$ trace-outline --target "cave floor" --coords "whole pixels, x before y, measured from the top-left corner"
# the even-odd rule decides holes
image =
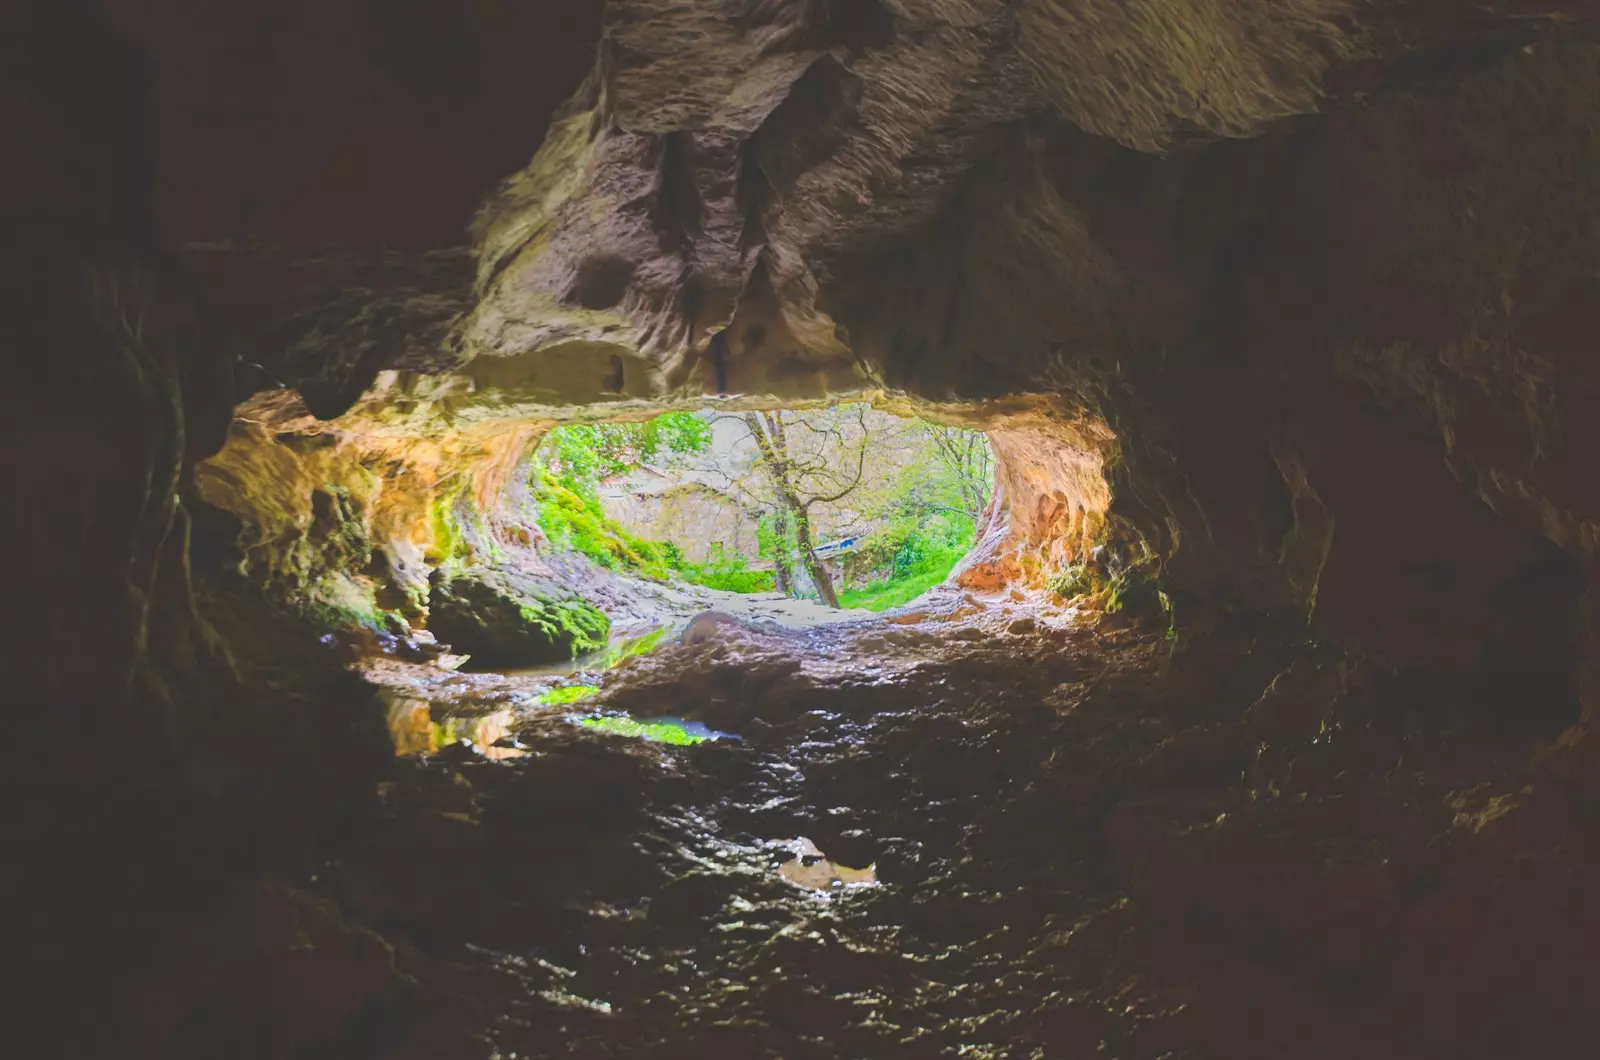
[[[400,1014],[361,1038],[373,1056],[682,1057],[1411,1056],[1419,1029],[1404,992],[1433,971],[1394,961],[1391,933],[1405,879],[1438,873],[1453,822],[1492,797],[1446,803],[1445,792],[1500,768],[1472,750],[1440,751],[1397,774],[1386,734],[1304,743],[1293,778],[1239,718],[1286,660],[1268,650],[1232,654],[1221,680],[1198,664],[1175,675],[1163,633],[1088,623],[1034,601],[954,595],[941,614],[917,612],[799,630],[730,622],[692,643],[672,641],[611,671],[581,708],[528,706],[550,679],[448,674],[409,689],[447,715],[497,719],[467,744],[403,758],[383,791],[382,823],[314,885],[352,920],[393,941],[408,992]],[[672,747],[573,725],[575,710],[688,719],[735,738]],[[404,686],[418,668],[389,663],[377,679]]]
[[[651,581],[602,567],[579,554],[521,552],[512,562],[521,570],[563,586],[595,604],[611,618],[615,637],[630,637],[658,627],[680,628],[694,616],[712,609],[751,621],[774,624],[789,628],[801,628],[873,618],[872,611],[828,608],[810,600],[793,598],[777,593],[742,594],[676,581],[668,583]],[[941,586],[930,594],[934,608],[951,609],[946,605],[952,592]]]
[[[791,631],[732,624],[701,644],[671,644],[614,671],[588,709],[695,718],[739,737],[677,748],[577,728],[562,710],[514,710],[504,726],[523,750],[497,762],[461,747],[409,762],[388,793],[393,829],[340,873],[333,890],[363,920],[418,942],[418,975],[432,1001],[414,1041],[450,1032],[478,1038],[494,1056],[1004,1056],[1073,1022],[1072,982],[1060,962],[1088,926],[1116,916],[1120,894],[1106,854],[1094,779],[1108,764],[1097,744],[1159,741],[1144,718],[1117,715],[1113,702],[1151,681],[1160,639],[1127,632],[1107,639],[1016,601],[994,601],[977,616],[958,599],[953,621],[916,621],[919,614]],[[482,836],[481,856],[461,861],[459,844],[435,845],[439,827]],[[421,930],[412,914],[431,909]]]

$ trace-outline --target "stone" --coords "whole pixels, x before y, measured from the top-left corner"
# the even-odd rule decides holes
[[[474,572],[436,579],[430,594],[430,631],[450,644],[457,653],[470,655],[481,665],[516,667],[569,658],[603,648],[608,641],[610,621],[602,612],[575,595],[554,586],[532,585],[511,575]]]

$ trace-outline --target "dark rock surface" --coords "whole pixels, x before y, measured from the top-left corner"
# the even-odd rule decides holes
[[[1583,897],[1600,879],[1593,852],[1574,848],[1570,802],[1526,766],[1529,746],[1309,648],[1282,646],[1264,667],[1285,666],[1259,700],[1209,690],[1166,668],[1159,635],[1097,636],[1083,629],[953,640],[934,624],[903,629],[886,653],[880,629],[816,630],[799,637],[735,631],[719,641],[667,646],[619,671],[595,705],[707,719],[742,738],[676,749],[588,731],[552,713],[524,713],[516,737],[533,754],[501,762],[444,756],[402,763],[378,827],[325,873],[315,889],[401,944],[422,1000],[374,1031],[374,1055],[403,1055],[413,1039],[445,1055],[878,1057],[1111,1055],[1132,1058],[1487,1058],[1553,1051],[1582,1036],[1598,983],[1588,954],[1600,931]],[[801,849],[874,870],[876,884],[807,891],[782,871]]]
[[[0,347],[11,370],[0,434],[9,480],[5,702],[33,727],[4,759],[6,954],[24,973],[6,994],[8,1041],[28,1056],[159,1055],[932,1055],[1477,1058],[1571,1054],[1596,1010],[1594,808],[1600,801],[1597,415],[1600,411],[1600,10],[1589,0],[888,0],[322,3],[148,4],[20,0],[0,6]],[[857,396],[1012,435],[1005,512],[1029,562],[983,564],[991,589],[1099,542],[1138,569],[1155,625],[1068,643],[1041,632],[886,630],[833,675],[806,671],[821,634],[745,652],[736,637],[670,648],[609,695],[640,710],[696,712],[746,740],[660,752],[546,724],[544,754],[490,763],[463,749],[390,771],[377,698],[278,605],[332,579],[419,620],[427,570],[470,578],[510,544],[535,548],[515,481],[538,434],[560,418],[636,414],[726,391],[746,408]],[[768,871],[794,837],[876,858],[883,887],[828,902]],[[545,113],[589,69],[530,163]]]
[[[512,574],[484,572],[436,576],[429,598],[430,630],[459,653],[472,655],[477,663],[515,668],[587,654],[607,646],[610,626],[607,616],[573,592],[553,585],[534,585]]]

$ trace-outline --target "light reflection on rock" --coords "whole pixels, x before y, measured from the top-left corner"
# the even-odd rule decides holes
[[[863,869],[850,868],[828,860],[821,850],[808,838],[798,837],[788,846],[799,856],[778,866],[780,875],[798,886],[812,890],[829,891],[838,886],[872,886],[878,883],[876,867],[871,865]]]
[[[477,717],[447,717],[435,722],[428,700],[399,698],[392,701],[389,708],[388,722],[396,753],[404,756],[436,753],[453,744],[469,744],[487,759],[501,760],[524,756],[527,751],[496,745],[510,735],[515,712],[505,709]]]

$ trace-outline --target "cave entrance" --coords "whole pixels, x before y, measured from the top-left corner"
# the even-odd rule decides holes
[[[981,535],[995,495],[996,455],[985,433],[886,412],[862,402],[815,408],[731,411],[719,408],[665,413],[644,421],[560,426],[547,433],[535,453],[529,478],[547,550],[578,554],[617,575],[708,590],[718,607],[792,624],[813,624],[851,612],[880,612],[906,604],[947,579]]]
[[[289,392],[267,392],[242,405],[223,450],[197,468],[196,483],[208,506],[238,522],[237,557],[217,557],[326,637],[348,644],[355,655],[397,656],[426,666],[401,684],[428,685],[439,667],[543,677],[606,669],[616,650],[658,633],[670,636],[706,610],[769,619],[789,628],[867,621],[875,611],[902,625],[983,613],[1000,623],[1009,602],[1019,614],[1092,560],[1104,538],[1110,495],[1105,470],[1117,457],[1116,439],[1101,419],[1052,398],[1037,396],[973,403],[939,403],[871,390],[841,402],[724,399],[670,411],[658,404],[550,405],[505,400],[480,417],[449,420],[395,379],[375,389],[366,408],[333,422],[318,420]],[[788,463],[787,496],[763,466],[768,451]],[[813,567],[833,590],[831,607]]]

